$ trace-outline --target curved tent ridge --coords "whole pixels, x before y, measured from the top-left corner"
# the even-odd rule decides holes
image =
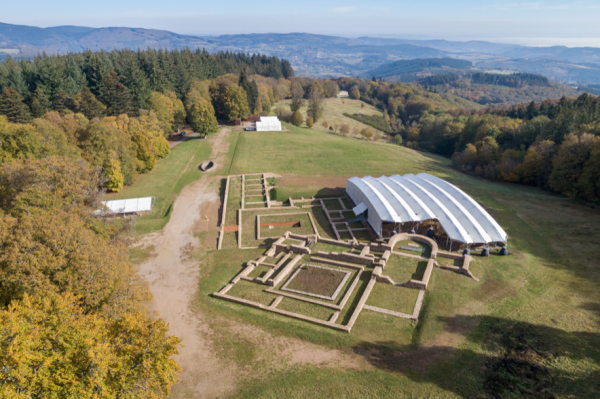
[[[467,232],[474,242],[492,242],[492,240],[485,230],[470,213],[460,203],[441,188],[435,184],[427,180],[413,175],[407,177],[410,181],[415,181],[427,188],[431,192],[436,191],[438,195],[437,197],[452,214]],[[452,210],[449,208],[455,208]]]
[[[417,217],[417,221],[421,221],[429,219],[433,219],[436,217],[434,212],[414,193],[407,187],[395,179],[395,177],[402,177],[398,175],[394,175],[390,177],[383,176],[379,179],[385,183],[389,183],[389,186],[393,188],[396,193],[400,195],[406,194],[408,196],[404,197],[407,203],[412,202],[409,205],[413,210]]]
[[[396,222],[400,223],[402,221],[394,209],[385,197],[380,191],[367,181],[363,179],[362,182],[368,186],[379,198],[379,199],[388,212],[390,218],[382,219],[383,221]]]
[[[416,175],[426,180],[434,182],[442,187],[468,210],[474,217],[478,217],[478,220],[482,226],[491,237],[493,241],[505,241],[508,239],[508,235],[489,213],[471,197],[458,187],[440,178],[425,173],[421,173]]]
[[[455,239],[465,243],[470,244],[475,242],[460,222],[448,208],[444,204],[425,188],[413,181],[408,179],[406,176],[401,179],[405,179],[409,186],[413,185],[416,189],[424,194],[424,201],[428,201],[428,206],[435,208],[437,207],[436,218],[439,220],[442,227],[450,237],[457,237]],[[453,230],[455,234],[452,234]]]
[[[376,188],[388,201],[400,218],[402,222],[411,221],[419,221],[418,217],[410,206],[392,189],[382,181],[379,179],[368,176],[363,179],[368,182]]]

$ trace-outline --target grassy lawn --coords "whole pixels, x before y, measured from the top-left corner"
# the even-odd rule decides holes
[[[289,231],[295,234],[306,235],[314,234],[313,226],[308,215],[306,214],[291,214],[293,215],[265,216],[261,216],[260,223],[261,221],[261,237],[280,237],[288,231]],[[279,223],[281,222],[300,222],[301,225],[297,227],[291,226],[284,226],[270,225],[273,227],[263,225],[267,223]],[[277,213],[277,211],[272,211],[272,213]],[[297,245],[299,242],[293,243]]]
[[[301,314],[318,319],[325,321],[329,320],[329,319],[334,312],[332,309],[310,303],[298,300],[292,298],[284,297],[280,304],[276,307],[279,309]]]
[[[398,241],[392,250],[396,251],[401,252],[413,255],[416,255],[424,257],[429,258],[431,252],[431,248],[429,245],[419,242],[410,240]]]
[[[354,128],[360,130],[364,128],[368,128],[374,132],[379,132],[383,137],[384,133],[373,127],[343,115],[344,113],[353,114],[357,113],[367,115],[383,115],[381,111],[371,105],[358,100],[347,98],[341,99],[335,98],[324,99],[324,113],[323,118],[316,123],[311,129],[328,133],[334,133],[327,128],[323,127],[322,122],[327,121],[330,126],[336,125],[347,124],[351,129],[349,136],[355,135],[353,132]],[[303,106],[300,111],[303,115],[303,119],[306,119],[307,106]],[[289,107],[289,101],[284,103]],[[360,137],[360,135],[355,136]]]
[[[427,261],[392,254],[387,262],[382,274],[388,276],[397,283],[404,283],[411,279],[421,280],[427,265]]]
[[[293,173],[306,175],[353,176],[402,174],[423,172],[434,173],[445,170],[450,163],[449,159],[428,155],[396,145],[341,137],[337,135],[319,132],[313,129],[298,128],[285,123],[288,132],[240,132],[236,153],[231,172],[233,174],[268,172],[279,173]]]
[[[162,229],[169,220],[171,209],[176,197],[184,187],[202,176],[197,166],[203,161],[207,159],[211,152],[210,142],[192,139],[178,145],[172,149],[172,153],[166,158],[158,162],[154,170],[146,174],[141,174],[137,176],[133,184],[124,188],[121,192],[106,194],[106,200],[135,198],[151,196],[155,197],[154,209],[151,215],[137,218],[136,234],[143,234]]]
[[[247,380],[233,397],[298,397],[330,398],[335,397],[493,397],[484,387],[496,387],[497,398],[530,397],[545,388],[562,398],[600,398],[600,291],[600,210],[529,187],[481,180],[457,172],[449,166],[450,160],[388,144],[368,142],[307,129],[287,126],[289,132],[238,133],[230,173],[270,172],[320,176],[384,175],[426,172],[454,183],[480,203],[508,233],[510,256],[475,257],[469,268],[480,281],[453,272],[434,268],[418,323],[368,311],[361,313],[351,333],[344,333],[210,297],[240,271],[243,263],[261,255],[265,250],[229,250],[205,252],[198,261],[202,271],[196,304],[214,333],[218,352],[223,358],[256,368],[257,353],[269,351],[269,344],[227,328],[231,319],[251,324],[273,334],[298,338],[329,348],[340,348],[360,354],[371,367],[367,370],[354,370],[343,367],[291,366]],[[367,269],[338,319],[340,323],[347,323],[369,280],[371,270]],[[553,378],[539,377],[545,385],[542,389],[523,367],[531,362]],[[240,288],[239,294],[255,297],[267,305],[275,296],[264,297],[260,290]],[[320,209],[314,208],[315,221],[322,236],[328,225]],[[524,362],[513,362],[513,370],[501,361],[504,356],[517,353]],[[403,272],[408,280],[418,268],[418,259],[409,260],[413,264]],[[244,221],[244,234],[255,234],[252,221]],[[227,233],[224,248],[236,242],[234,233]],[[531,392],[501,390],[503,386],[529,388]],[[391,304],[405,310],[400,300],[410,300],[408,296]],[[379,286],[369,303],[376,303]],[[519,382],[506,385],[503,377]],[[243,241],[245,246],[252,244],[252,238]],[[383,273],[391,271],[389,263]],[[287,300],[287,306],[297,306]]]
[[[381,308],[407,314],[412,314],[419,292],[419,290],[400,287],[382,283],[376,283],[367,301],[367,304]]]

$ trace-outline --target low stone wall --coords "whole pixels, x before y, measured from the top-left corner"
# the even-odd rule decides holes
[[[424,273],[423,279],[421,281],[412,279],[405,283],[399,284],[401,286],[414,289],[426,290],[428,283],[430,279],[433,268],[436,263],[434,259],[430,259],[428,262],[427,267]]]
[[[268,284],[272,286],[277,286],[289,273],[298,262],[302,259],[302,255],[296,255],[296,257],[285,266],[274,279],[270,279],[268,280]]]
[[[298,254],[309,254],[311,253],[310,249],[302,245],[290,245],[289,248],[290,248],[290,252]]]
[[[275,307],[267,306],[251,301],[227,295],[226,294],[214,293],[213,296],[222,299],[260,309],[269,311],[296,319],[310,322],[316,324],[336,329],[342,331],[350,332],[350,327],[337,324],[333,323],[334,322],[325,321],[310,317],[282,310]]]

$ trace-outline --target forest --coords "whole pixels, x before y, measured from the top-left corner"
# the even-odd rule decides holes
[[[153,51],[140,52],[120,51],[37,57],[31,61],[7,59],[0,64],[0,305],[0,396],[17,398],[76,397],[167,397],[181,370],[173,357],[179,351],[179,338],[168,335],[168,325],[145,307],[152,298],[148,285],[128,258],[132,221],[112,218],[100,211],[105,190],[119,191],[125,184],[131,184],[137,173],[146,173],[171,152],[167,137],[187,123],[204,135],[217,130],[217,117],[229,120],[264,111],[290,91],[293,74],[286,61],[259,56]]]
[[[150,172],[159,160],[169,155],[170,151],[166,138],[188,123],[194,131],[204,134],[215,132],[218,126],[217,118],[229,120],[270,111],[271,105],[289,94],[293,73],[289,62],[273,57],[227,53],[209,54],[204,51],[148,51],[87,52],[62,56],[41,56],[29,61],[9,58],[0,64],[0,139],[3,144],[0,148],[0,164],[24,158],[34,159],[52,156],[82,158],[92,166],[102,169],[105,188],[117,192],[133,182],[136,174]]]
[[[521,183],[533,185],[573,198],[600,204],[600,98],[585,93],[576,98],[547,99],[543,101],[516,105],[491,107],[479,110],[450,107],[439,94],[416,90],[410,85],[352,78],[340,78],[337,82],[341,88],[349,91],[350,95],[380,108],[396,134],[401,135],[406,146],[450,157],[456,167],[466,172],[488,179]]]

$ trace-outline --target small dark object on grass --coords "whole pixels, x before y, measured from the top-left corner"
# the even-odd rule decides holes
[[[199,169],[204,172],[209,170],[213,168],[215,165],[213,161],[206,161],[199,166]]]

